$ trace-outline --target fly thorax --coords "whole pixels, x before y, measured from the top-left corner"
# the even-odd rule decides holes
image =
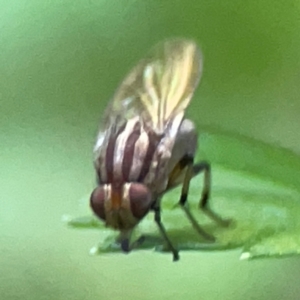
[[[98,186],[91,195],[90,202],[91,207],[95,214],[106,223],[106,226],[121,230],[133,228],[148,212],[152,203],[152,196],[150,191],[144,184],[136,183],[127,183],[120,185],[106,184]]]

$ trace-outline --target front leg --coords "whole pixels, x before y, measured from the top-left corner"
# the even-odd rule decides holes
[[[167,244],[169,248],[173,254],[173,261],[178,261],[179,259],[179,257],[178,250],[176,249],[171,241],[168,236],[164,226],[161,221],[161,210],[159,204],[156,204],[153,208],[155,221],[157,224],[161,234]]]

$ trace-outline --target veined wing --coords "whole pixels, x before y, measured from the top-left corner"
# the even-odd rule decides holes
[[[176,117],[176,123],[179,124],[190,101],[193,93],[198,84],[202,71],[202,55],[195,42],[184,39],[175,39],[162,42],[152,49],[148,56],[139,62],[126,77],[119,87],[107,108],[104,116],[102,129],[101,127],[95,149],[96,154],[106,140],[115,133],[128,120],[133,117],[140,116],[141,123],[150,128],[157,134],[162,134],[170,122]]]

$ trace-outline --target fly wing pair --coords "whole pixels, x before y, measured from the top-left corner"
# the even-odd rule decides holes
[[[141,118],[142,122],[158,134],[164,134],[169,127],[171,122],[176,118],[179,126],[181,120],[201,77],[202,69],[202,56],[200,51],[194,41],[179,39],[165,41],[159,44],[150,52],[149,56],[138,63],[123,81],[106,109],[95,148],[96,159],[99,151],[109,140],[111,135],[115,134],[125,121],[137,116]],[[179,128],[172,128],[174,131]]]

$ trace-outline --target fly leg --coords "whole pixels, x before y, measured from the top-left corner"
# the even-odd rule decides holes
[[[189,188],[190,182],[192,178],[194,175],[194,169],[193,164],[194,160],[193,156],[187,155],[182,158],[182,159],[180,163],[186,167],[186,172],[184,177],[183,182],[180,200],[179,199],[179,204],[192,224],[195,230],[202,236],[206,239],[211,241],[215,241],[215,238],[211,235],[202,229],[190,211],[187,204],[187,199]],[[210,184],[209,186],[208,184],[208,192],[209,190]]]
[[[121,248],[124,251],[122,252],[128,253],[135,248],[138,248],[145,240],[145,236],[141,235],[143,236],[141,236],[131,244],[129,238],[122,239],[120,240]]]
[[[204,185],[201,197],[199,203],[199,208],[208,216],[213,220],[222,226],[226,227],[230,224],[230,220],[227,220],[222,218],[210,208],[209,203],[210,194],[211,188],[211,168],[209,163],[204,161],[203,161],[194,165],[192,169],[192,176],[194,176],[202,172],[204,172]]]
[[[153,207],[154,213],[155,222],[156,222],[160,231],[160,232],[168,246],[171,251],[173,255],[173,261],[177,261],[179,260],[179,256],[178,251],[173,245],[166,232],[165,228],[162,223],[161,220],[161,211],[159,205],[157,205]]]

